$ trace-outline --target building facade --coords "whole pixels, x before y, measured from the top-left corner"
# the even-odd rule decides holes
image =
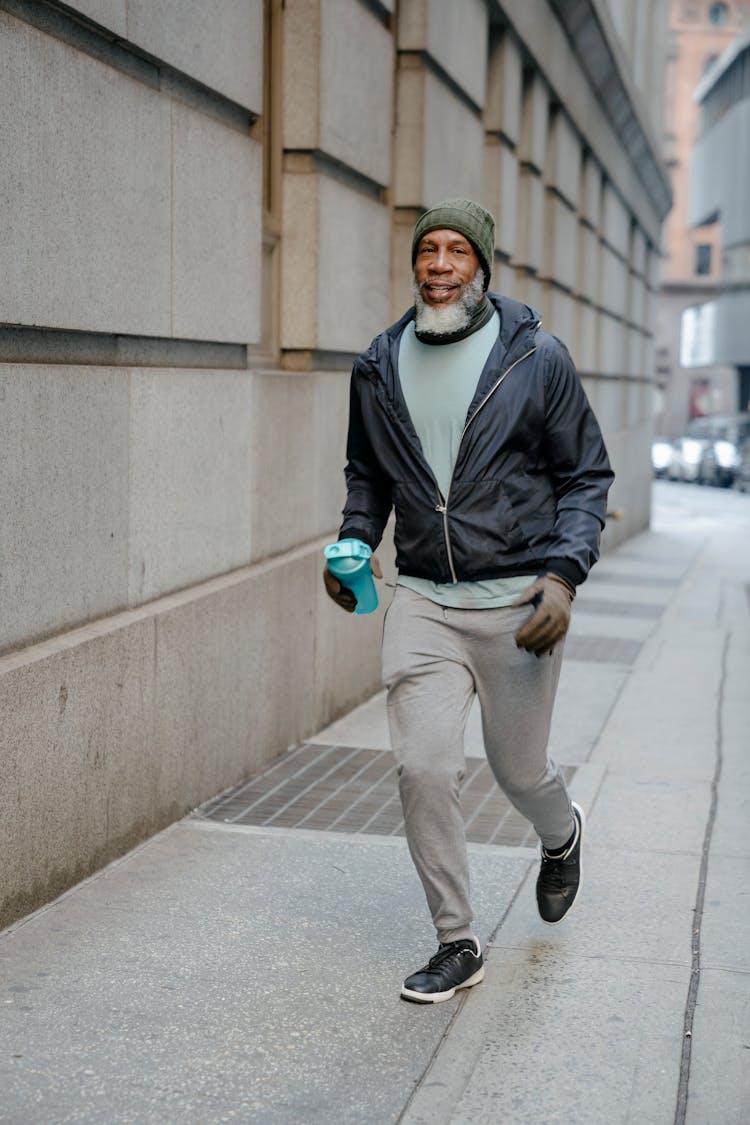
[[[0,576],[0,833],[5,875],[0,923],[21,915],[209,797],[247,776],[378,687],[380,619],[352,619],[330,607],[322,588],[322,546],[335,536],[341,508],[349,367],[353,356],[409,303],[409,235],[419,212],[442,197],[465,194],[482,200],[498,217],[493,286],[537,306],[548,328],[567,341],[602,424],[618,476],[611,503],[623,513],[605,531],[605,549],[648,523],[654,320],[661,224],[671,200],[659,148],[667,2],[577,0],[241,0],[148,2],[144,0],[0,0],[0,245],[5,283],[0,288]]]
[[[721,227],[722,243],[719,288],[714,300],[695,310],[696,319],[703,324],[704,330],[697,340],[698,359],[732,366],[737,375],[729,408],[731,412],[750,410],[750,209],[750,143],[750,27],[746,27],[712,65],[694,95],[700,110],[700,135],[693,154],[690,182],[689,221],[700,229],[708,222],[716,220]]]
[[[657,304],[656,357],[657,400],[655,425],[658,432],[672,438],[684,433],[689,419],[706,414],[729,413],[735,409],[736,375],[733,367],[705,352],[697,354],[693,340],[700,322],[693,312],[686,312],[713,301],[721,286],[722,231],[716,215],[706,214],[707,222],[693,226],[689,212],[689,188],[691,159],[700,134],[700,107],[694,96],[705,75],[741,29],[750,22],[750,4],[745,0],[728,0],[719,3],[708,0],[671,0],[665,95],[665,155],[672,182],[674,205],[664,224],[662,281]]]

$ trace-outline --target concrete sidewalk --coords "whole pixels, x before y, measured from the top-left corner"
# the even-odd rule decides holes
[[[588,810],[584,895],[566,924],[550,930],[535,915],[536,849],[530,845],[471,844],[477,930],[487,947],[487,973],[482,985],[443,1005],[414,1007],[398,1000],[401,979],[433,953],[434,937],[402,836],[229,823],[203,813],[185,819],[0,936],[0,1122],[27,1123],[362,1123],[547,1125],[554,1122],[737,1125],[750,1121],[750,738],[750,497],[659,483],[652,529],[602,560],[578,595],[553,726],[552,752],[572,772],[572,791]],[[310,746],[383,750],[388,745],[382,694],[312,740]],[[471,761],[483,756],[477,717],[473,713],[466,744]]]

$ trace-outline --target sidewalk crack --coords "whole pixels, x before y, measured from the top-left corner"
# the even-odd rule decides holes
[[[718,788],[723,765],[723,726],[722,717],[725,691],[730,634],[726,633],[722,654],[720,686],[717,713],[715,768],[711,784],[711,802],[704,837],[691,936],[691,972],[685,1010],[682,1050],[674,1125],[685,1125],[688,1100],[694,1017],[700,981],[701,965],[701,931],[704,907],[710,848],[716,818],[718,802]]]

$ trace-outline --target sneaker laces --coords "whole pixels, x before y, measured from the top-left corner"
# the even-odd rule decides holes
[[[446,961],[459,956],[465,952],[471,952],[473,956],[478,957],[477,949],[473,942],[470,946],[462,943],[472,939],[460,939],[460,942],[456,942],[441,944],[436,952],[430,959],[424,971],[431,969],[435,969],[443,965]],[[460,948],[456,947],[460,944]]]
[[[567,875],[562,857],[555,859],[551,859],[543,852],[543,859],[542,868],[540,872],[540,878],[543,884],[547,886],[551,886],[562,891],[568,885],[569,879]]]

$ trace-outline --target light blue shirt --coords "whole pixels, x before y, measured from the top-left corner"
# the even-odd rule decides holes
[[[486,361],[499,333],[499,316],[496,311],[487,324],[467,337],[454,343],[439,345],[423,344],[417,339],[413,321],[408,324],[401,336],[398,362],[399,378],[408,409],[425,457],[433,472],[444,499],[448,498],[451,480],[469,407]],[[397,582],[444,606],[467,609],[492,608],[508,605],[535,579],[535,575],[451,583],[440,583],[400,574]]]

